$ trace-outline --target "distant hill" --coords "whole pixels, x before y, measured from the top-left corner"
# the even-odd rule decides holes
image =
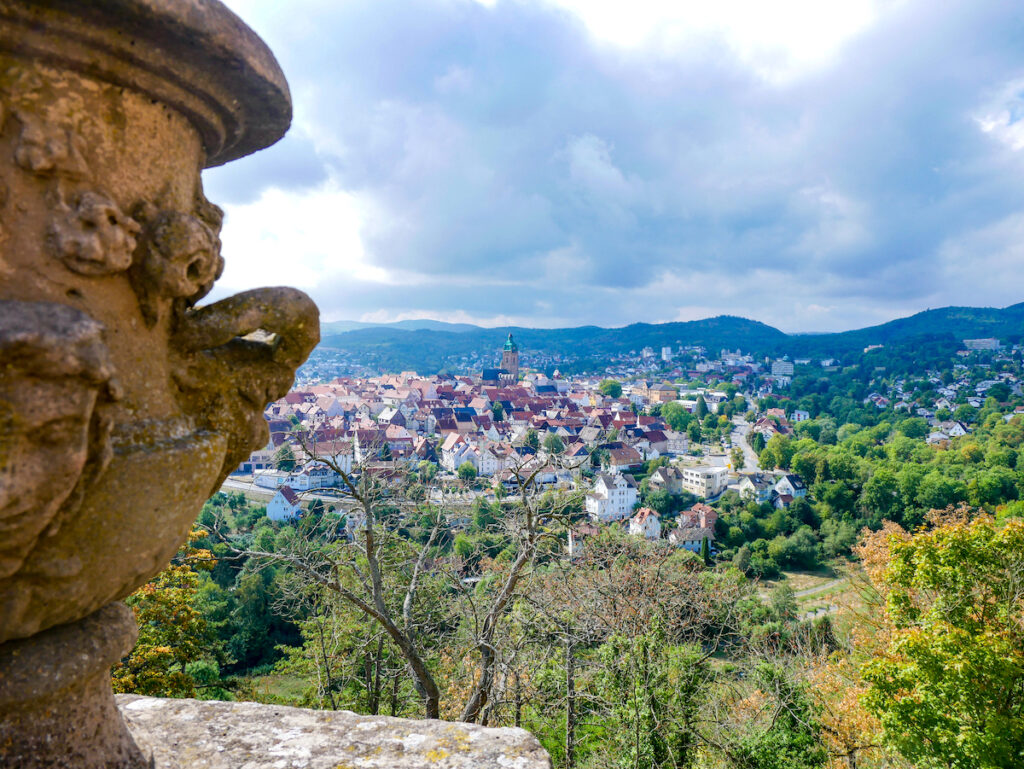
[[[321,323],[321,335],[325,337],[350,331],[371,328],[387,328],[406,331],[431,330],[447,331],[458,333],[480,329],[480,327],[471,324],[451,323],[427,319],[411,319],[387,323],[372,323],[348,320],[325,322]]]
[[[605,328],[590,326],[561,329],[535,329],[511,326],[456,331],[427,329],[409,330],[387,326],[356,329],[338,334],[322,333],[321,347],[346,350],[368,364],[385,370],[411,370],[435,372],[449,365],[463,355],[496,353],[509,332],[513,333],[521,348],[534,353],[571,354],[585,358],[610,353],[623,353],[649,346],[659,350],[661,346],[702,345],[716,352],[724,346],[746,349],[765,349],[783,343],[787,337],[780,331],[760,322],[729,316],[721,316],[697,321],[659,324],[635,324],[621,328]]]
[[[738,349],[759,355],[840,356],[861,351],[867,345],[903,343],[919,338],[957,340],[980,337],[1019,338],[1024,334],[1024,302],[1003,309],[955,307],[930,310],[875,326],[838,333],[789,335],[764,323],[735,316],[720,316],[696,321],[655,324],[639,323],[619,328],[588,326],[558,329],[534,329],[522,327],[481,328],[473,325],[411,320],[390,324],[358,324],[346,321],[322,325],[322,347],[346,350],[369,365],[392,371],[412,370],[431,374],[459,360],[462,356],[496,354],[509,331],[513,333],[522,350],[543,354],[572,354],[587,360],[611,353],[637,352],[648,346],[660,351],[661,346],[702,345],[713,355],[721,349]],[[346,322],[359,326],[339,331]]]
[[[914,315],[867,328],[831,334],[790,338],[798,348],[807,351],[826,351],[835,349],[836,353],[860,349],[872,344],[889,344],[926,336],[949,336],[958,341],[967,338],[974,338],[1018,336],[1024,332],[1024,302],[1000,309],[992,308],[948,307],[923,311]]]

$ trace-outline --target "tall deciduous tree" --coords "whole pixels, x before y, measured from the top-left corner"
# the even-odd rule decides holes
[[[285,443],[276,451],[273,458],[275,466],[280,470],[286,472],[290,472],[295,469],[297,462],[294,452],[290,444]]]
[[[619,398],[622,394],[622,386],[620,382],[610,379],[604,379],[599,386],[599,391],[606,396],[613,398]]]
[[[880,719],[886,741],[919,768],[976,767],[987,769],[1021,766],[1024,756],[1024,598],[1024,521],[1011,520],[999,528],[987,514],[971,519],[967,509],[931,515],[933,528],[910,536],[894,527],[888,538],[888,563],[873,569],[876,586],[885,594],[891,636],[885,654],[868,662],[863,673],[870,686],[864,698],[868,710]]]

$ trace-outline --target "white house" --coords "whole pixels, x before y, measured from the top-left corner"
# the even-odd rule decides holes
[[[951,420],[949,421],[939,423],[938,427],[950,437],[960,437],[968,434],[970,429],[960,421]]]
[[[668,538],[670,543],[677,547],[683,548],[695,552],[700,552],[703,540],[707,538],[709,545],[709,549],[713,552],[715,551],[714,542],[714,529],[710,528],[677,528],[670,532]]]
[[[299,499],[295,492],[288,486],[282,486],[270,501],[267,506],[267,514],[270,519],[276,521],[282,521],[294,519],[301,513],[301,504]]]
[[[700,466],[696,467],[682,467],[682,484],[683,489],[699,497],[710,499],[715,497],[725,490],[728,482],[728,469],[723,467]]]
[[[774,479],[768,476],[763,476],[759,474],[754,474],[750,475],[744,475],[738,484],[741,497],[747,501],[754,501],[758,503],[764,503],[770,500],[775,486]]]
[[[805,484],[799,476],[794,474],[788,474],[782,476],[775,484],[774,489],[779,495],[783,496],[787,495],[793,498],[798,498],[805,497],[807,493],[807,489]]]
[[[629,533],[634,536],[642,536],[648,540],[660,540],[661,530],[660,515],[654,510],[650,508],[644,507],[631,517],[629,525]]]
[[[275,464],[273,448],[264,448],[251,452],[248,460],[242,462],[236,472],[247,474],[251,474],[263,469],[273,468]]]
[[[477,458],[465,438],[459,434],[454,432],[447,435],[440,449],[440,465],[453,473],[464,461],[470,461],[478,471]]]
[[[586,496],[585,504],[586,510],[592,519],[605,523],[628,518],[637,501],[638,491],[635,479],[630,474],[617,474],[599,473],[592,492]]]
[[[254,481],[257,486],[274,489],[281,487],[288,479],[289,475],[285,472],[277,469],[268,468],[254,471]]]
[[[341,477],[335,471],[322,462],[310,461],[288,478],[288,486],[297,491],[305,491],[336,486]]]

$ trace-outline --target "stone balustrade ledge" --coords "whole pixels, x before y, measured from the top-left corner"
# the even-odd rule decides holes
[[[136,743],[155,769],[427,769],[551,769],[550,758],[533,735],[523,729],[483,727],[471,724],[358,715],[347,711],[320,711],[247,702],[223,702],[116,695],[117,705]]]

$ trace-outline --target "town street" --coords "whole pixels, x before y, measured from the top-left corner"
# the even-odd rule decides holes
[[[746,421],[744,417],[740,416],[734,416],[733,421],[735,426],[732,435],[732,442],[734,446],[740,446],[743,451],[745,463],[743,470],[745,472],[757,472],[760,470],[757,455],[750,446],[747,440],[751,429],[751,424]]]

